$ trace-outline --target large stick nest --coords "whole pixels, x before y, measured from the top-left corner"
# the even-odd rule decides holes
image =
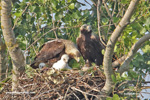
[[[26,73],[22,75],[19,79],[19,89],[16,93],[11,91],[12,86],[11,81],[11,80],[5,83],[4,82],[3,89],[0,94],[0,98],[1,98],[5,100],[10,100],[14,99],[21,100],[26,100],[35,99],[42,100],[46,99],[53,100],[79,100],[83,99],[90,100],[97,99],[100,91],[104,85],[105,83],[105,77],[103,73],[103,72],[98,69],[93,68],[90,70],[85,72],[76,70],[58,71],[57,71],[53,69],[45,69],[41,71],[38,71],[30,73],[30,75]]]

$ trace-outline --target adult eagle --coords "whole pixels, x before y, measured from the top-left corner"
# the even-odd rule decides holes
[[[47,67],[52,67],[53,64],[59,60],[60,60],[62,55],[65,54],[69,55],[69,58],[73,58],[74,59],[78,62],[79,62],[81,54],[80,53],[76,46],[72,41],[63,39],[57,39],[55,40],[49,41],[42,45],[42,48],[38,54],[35,58],[32,64],[31,65],[32,68],[39,68],[39,64],[42,63],[47,63],[45,64],[49,66]]]
[[[103,57],[102,50],[106,48],[105,47],[101,42],[99,38],[100,37],[98,37],[93,34],[92,35],[92,30],[90,25],[87,25],[85,24],[81,26],[80,29],[80,34],[76,41],[77,43],[78,48],[81,54],[86,62],[86,66],[89,66],[87,67],[91,66],[92,61],[93,62],[97,65],[100,66],[98,65],[102,65],[103,59]]]

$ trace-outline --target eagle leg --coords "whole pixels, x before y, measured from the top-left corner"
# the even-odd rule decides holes
[[[91,66],[91,62],[88,60],[86,60],[85,65],[86,67],[90,67]]]

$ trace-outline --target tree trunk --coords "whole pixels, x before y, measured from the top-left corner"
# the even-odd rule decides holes
[[[114,82],[113,84],[112,78],[113,74],[115,76],[113,72],[112,65],[112,59],[115,43],[116,45],[116,42],[121,34],[124,28],[130,23],[130,19],[133,14],[136,7],[139,1],[140,0],[131,0],[131,1],[127,10],[126,11],[126,12],[121,20],[115,29],[110,38],[107,44],[104,56],[104,62],[103,60],[104,72],[106,77],[106,81],[105,85],[102,90],[105,93],[109,95],[112,91],[113,87]]]
[[[5,42],[6,45],[8,49],[9,53],[10,56],[12,61],[13,67],[12,75],[13,73],[12,80],[12,89],[13,91],[17,89],[18,85],[18,77],[24,72],[25,68],[24,69],[25,64],[25,60],[22,52],[20,48],[19,47],[18,43],[16,41],[14,33],[12,29],[11,16],[11,0],[1,0],[2,9],[1,10],[1,26]]]
[[[1,35],[0,37],[0,81],[1,81],[5,78],[6,74],[6,63],[5,59],[6,55],[5,56],[6,47],[1,38]],[[0,7],[1,8],[1,3],[0,2]],[[1,10],[2,9],[0,9],[0,14],[1,12]],[[0,19],[1,21],[1,17],[0,15]],[[0,24],[1,26],[1,22]],[[0,33],[1,33],[1,32],[0,31]]]

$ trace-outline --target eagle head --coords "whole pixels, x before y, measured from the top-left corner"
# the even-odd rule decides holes
[[[72,41],[68,40],[62,40],[62,41],[65,45],[65,53],[69,55],[69,57],[75,59],[78,63],[80,60],[81,55],[79,50],[77,48],[76,43],[75,45]]]
[[[80,29],[81,33],[84,34],[91,33],[92,31],[92,29],[90,25],[85,24],[81,26]]]

